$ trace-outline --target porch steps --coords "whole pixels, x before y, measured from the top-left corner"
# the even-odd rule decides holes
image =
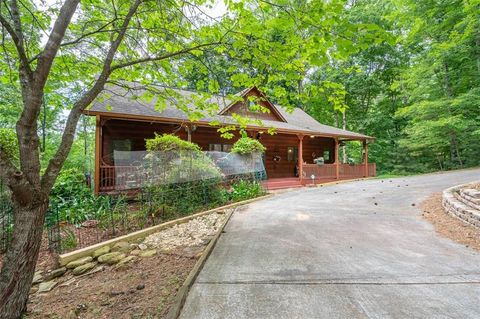
[[[275,178],[273,179],[269,179],[265,181],[262,182],[263,187],[264,187],[268,190],[284,189],[289,188],[293,188],[302,187],[302,183],[301,185],[299,178]]]

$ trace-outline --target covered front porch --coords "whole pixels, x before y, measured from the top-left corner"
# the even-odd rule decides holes
[[[261,183],[265,188],[270,190],[301,187],[304,186],[312,186],[342,180],[350,180],[368,177],[376,177],[376,163],[368,163],[368,174],[366,177],[364,171],[366,167],[362,164],[339,164],[339,176],[336,175],[336,164],[326,164],[322,166],[319,166],[315,164],[304,164],[304,170],[305,174],[309,174],[310,178],[302,178],[297,177],[283,178],[270,178]]]
[[[339,137],[291,132],[279,132],[273,135],[268,134],[264,128],[251,128],[247,130],[249,137],[258,139],[267,149],[263,157],[266,180],[264,184],[267,189],[285,188],[319,184],[332,181],[375,176],[376,170],[374,163],[368,163],[368,141],[363,139],[362,163],[353,165],[341,163],[339,159],[339,151],[342,144],[346,141],[356,140],[348,137]],[[164,133],[173,134],[197,144],[205,151],[216,151],[229,152],[232,145],[239,137],[238,131],[232,139],[223,139],[214,127],[195,125],[187,122],[179,123],[135,120],[97,116],[95,190],[97,194],[119,192],[134,188],[135,185],[143,185],[145,177],[132,161],[120,161],[112,156],[115,151],[145,151],[145,139],[153,137],[155,133],[160,134]]]
[[[310,151],[312,139],[317,137],[313,135],[308,136],[302,135],[297,135],[298,141],[298,157],[297,161],[298,175],[294,177],[290,177],[270,178],[263,182],[264,187],[269,190],[310,186],[331,182],[343,180],[349,180],[376,176],[376,163],[368,163],[368,140],[362,140],[362,162],[357,164],[353,164],[342,163],[339,157],[340,149],[341,144],[345,141],[338,138],[331,138],[333,145],[333,158],[327,162],[321,163],[312,163],[308,161],[309,155],[305,155],[305,144],[309,153]]]

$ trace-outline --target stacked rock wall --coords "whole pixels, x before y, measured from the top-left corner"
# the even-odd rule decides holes
[[[467,223],[480,228],[480,190],[472,188],[472,184],[465,184],[452,187],[444,190],[443,194],[442,205],[447,213],[462,220]]]

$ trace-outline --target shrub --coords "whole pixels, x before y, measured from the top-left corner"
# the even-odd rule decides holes
[[[255,153],[264,153],[266,149],[258,140],[247,137],[242,137],[236,141],[232,147],[232,152],[244,155]]]
[[[161,214],[163,219],[169,219],[191,213],[202,208],[225,202],[221,186],[222,175],[219,169],[208,156],[201,151],[198,145],[183,140],[173,135],[157,136],[153,139],[146,141],[147,145],[149,165],[146,170],[152,177],[149,184],[145,189],[148,200],[148,215],[153,215]]]
[[[196,144],[183,140],[175,135],[169,134],[157,135],[159,134],[155,133],[155,137],[151,139],[146,139],[146,147],[147,151],[152,152],[156,151],[165,152],[181,152],[186,151],[197,152],[201,152],[200,147]]]
[[[108,197],[95,196],[90,188],[86,185],[83,173],[73,169],[67,169],[61,171],[51,192],[50,197],[51,208],[57,210],[59,220],[66,221],[74,224],[78,224],[86,220],[95,218],[108,208],[105,203],[108,202]]]
[[[256,181],[240,180],[232,185],[230,192],[230,200],[234,201],[238,201],[245,200],[253,198],[258,197],[265,194],[265,191],[260,183]]]
[[[74,231],[70,229],[66,228],[65,228],[61,237],[61,245],[62,251],[68,250],[72,250],[76,248],[78,244],[78,241]]]

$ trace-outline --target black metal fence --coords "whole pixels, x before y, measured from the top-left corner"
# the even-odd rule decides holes
[[[167,221],[192,214],[196,212],[221,206],[231,202],[261,195],[264,192],[259,183],[265,177],[264,173],[232,176],[221,179],[210,179],[163,185],[157,185],[147,186],[133,193],[102,196],[100,204],[95,211],[89,213],[88,217],[79,219],[75,212],[66,215],[65,201],[69,200],[64,198],[62,204],[51,199],[45,220],[45,230],[41,249],[47,249],[53,252],[62,253],[84,247]],[[13,208],[3,184],[0,183],[0,233],[0,253],[5,252],[10,242],[13,228]],[[241,181],[251,181],[250,189],[232,191],[232,186]],[[239,198],[239,191],[244,191],[245,198]]]

